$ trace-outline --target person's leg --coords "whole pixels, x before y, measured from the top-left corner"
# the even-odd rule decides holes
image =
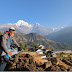
[[[3,57],[2,60],[0,67],[0,71],[4,71],[4,70],[6,66],[7,62]],[[11,51],[13,56],[14,55],[18,53],[19,53],[17,48],[13,49],[9,49],[10,53]],[[2,56],[4,56],[9,59],[9,56],[5,53],[3,51]],[[11,55],[11,57],[12,57],[12,56]]]
[[[4,71],[4,70],[6,66],[7,62],[4,56],[8,57],[6,56],[7,54],[3,51],[2,50],[1,59],[0,70],[0,71]]]
[[[7,62],[5,62],[2,56],[6,54],[1,50],[3,49],[0,49],[0,71],[4,71],[5,65],[6,67]]]
[[[0,57],[0,65],[1,63],[1,55]]]
[[[2,51],[0,46],[0,65],[2,61],[2,55],[1,57]]]
[[[2,58],[2,61],[0,67],[0,71],[4,71],[4,70],[6,66],[7,62]]]

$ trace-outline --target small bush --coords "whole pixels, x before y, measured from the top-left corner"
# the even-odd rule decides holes
[[[24,45],[22,41],[20,44],[19,42],[20,47],[23,49],[24,49]]]
[[[63,57],[63,59],[65,59],[69,61],[70,61],[70,58],[68,57]]]
[[[57,58],[54,57],[48,57],[48,61],[53,61]]]

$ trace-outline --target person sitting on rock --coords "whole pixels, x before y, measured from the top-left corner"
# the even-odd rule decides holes
[[[19,52],[20,51],[22,50],[18,43],[16,41],[14,37],[14,33],[15,29],[14,27],[10,27],[9,30],[10,31],[4,31],[4,33],[2,37],[2,39],[1,46],[3,51],[4,49],[4,51],[7,55],[12,56],[13,55],[13,51],[12,50],[11,45],[14,44],[17,46]]]

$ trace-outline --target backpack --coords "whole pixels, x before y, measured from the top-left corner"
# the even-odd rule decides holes
[[[2,36],[4,35],[0,35],[0,56],[2,53],[2,49],[1,51],[2,47],[1,44],[2,40]]]
[[[0,55],[2,54],[2,50],[3,52],[4,50],[1,45],[3,35],[0,35]],[[6,40],[8,37],[7,35]]]
[[[2,36],[4,35],[0,35],[0,48],[1,48]]]
[[[0,35],[0,45],[1,47],[2,37],[3,35]],[[6,40],[8,37],[7,35]]]

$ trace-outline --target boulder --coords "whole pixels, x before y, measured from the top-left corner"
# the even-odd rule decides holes
[[[52,59],[51,58],[52,65],[58,65],[59,63],[58,59],[56,58]]]

